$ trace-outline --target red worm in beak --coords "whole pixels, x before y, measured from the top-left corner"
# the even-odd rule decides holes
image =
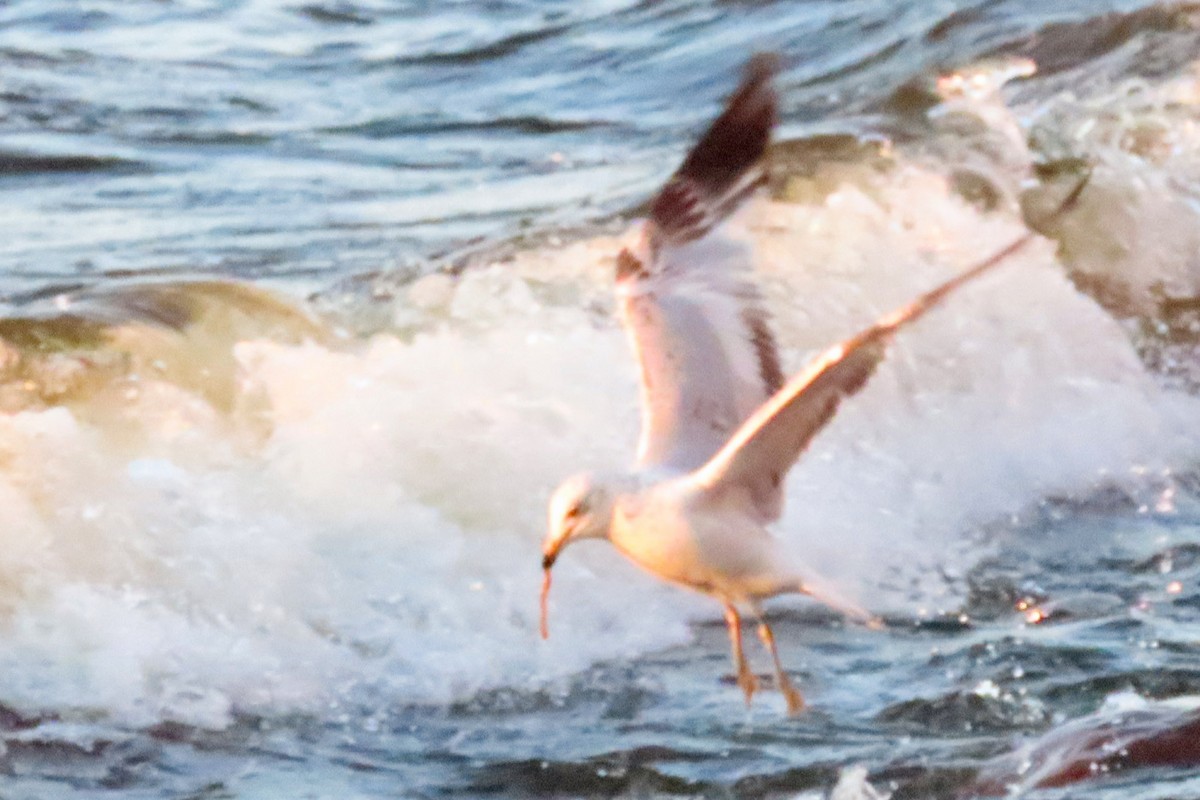
[[[544,569],[544,575],[540,599],[540,633],[543,640],[548,639],[549,635],[548,620],[548,597],[551,586],[551,571],[548,567]]]

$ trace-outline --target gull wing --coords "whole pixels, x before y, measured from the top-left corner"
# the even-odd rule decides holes
[[[770,83],[775,70],[774,58],[760,55],[751,61],[742,82],[724,110],[653,201],[640,243],[619,253],[616,274],[618,307],[641,370],[642,431],[637,457],[639,465],[692,471],[716,454],[729,435],[785,382],[759,293],[750,280],[752,261],[749,247],[722,230],[721,222],[762,183],[764,172],[761,161],[776,119],[776,99]]]
[[[961,286],[983,274],[1032,241],[1035,235],[1028,233],[983,262],[935,288],[861,332],[824,352],[788,383],[746,421],[711,460],[694,474],[699,485],[713,492],[741,492],[765,523],[777,519],[782,509],[782,482],[786,473],[820,430],[832,419],[842,399],[861,390],[885,356],[886,348],[896,331],[918,319]],[[1082,186],[1082,182],[1067,202],[1073,202]]]

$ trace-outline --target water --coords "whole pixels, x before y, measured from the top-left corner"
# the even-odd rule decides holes
[[[1133,2],[479,3],[23,2],[0,7],[0,408],[0,797],[308,798],[485,796],[966,797],[1008,792],[1036,798],[1200,797],[1188,735],[1196,726],[1200,513],[1200,233],[1200,21],[1194,8]],[[1033,226],[1089,161],[1095,168],[1079,207],[1040,243],[902,338],[888,363],[792,473],[779,535],[807,561],[889,620],[886,632],[858,629],[798,600],[772,606],[784,658],[810,702],[809,713],[788,721],[778,695],[765,691],[747,711],[730,679],[725,633],[712,603],[654,584],[603,547],[573,549],[558,567],[549,643],[536,640],[539,545],[548,490],[566,473],[625,464],[637,433],[635,370],[611,313],[610,267],[627,219],[674,165],[755,48],[784,53],[784,117],[769,196],[744,214],[788,368]]]

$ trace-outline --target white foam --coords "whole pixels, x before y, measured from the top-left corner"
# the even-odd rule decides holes
[[[860,766],[852,766],[842,770],[837,783],[829,794],[829,800],[888,800],[892,794],[886,792],[881,792],[869,783],[867,779],[867,768]]]
[[[1052,154],[1086,158],[1093,166],[1093,178],[1078,207],[1062,224],[1061,237],[1070,266],[1099,284],[1134,313],[1151,314],[1162,296],[1186,298],[1200,296],[1200,65],[1155,85],[1133,77],[1080,97],[1067,93],[1055,98],[1037,111],[1033,125],[1036,137],[1045,140]]]

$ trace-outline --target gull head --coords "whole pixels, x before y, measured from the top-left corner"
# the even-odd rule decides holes
[[[561,551],[571,542],[582,539],[608,537],[613,513],[615,494],[611,482],[598,480],[589,473],[571,477],[562,483],[554,493],[549,504],[547,534],[543,544],[543,556],[542,565],[544,573],[540,604],[541,618],[540,629],[543,640],[548,638],[548,599],[551,583],[551,569]]]
[[[614,493],[608,484],[587,473],[571,477],[564,481],[553,494],[548,508],[548,530],[543,545],[543,569],[548,570],[552,567],[560,552],[571,542],[583,539],[598,538],[607,538],[612,517]]]

